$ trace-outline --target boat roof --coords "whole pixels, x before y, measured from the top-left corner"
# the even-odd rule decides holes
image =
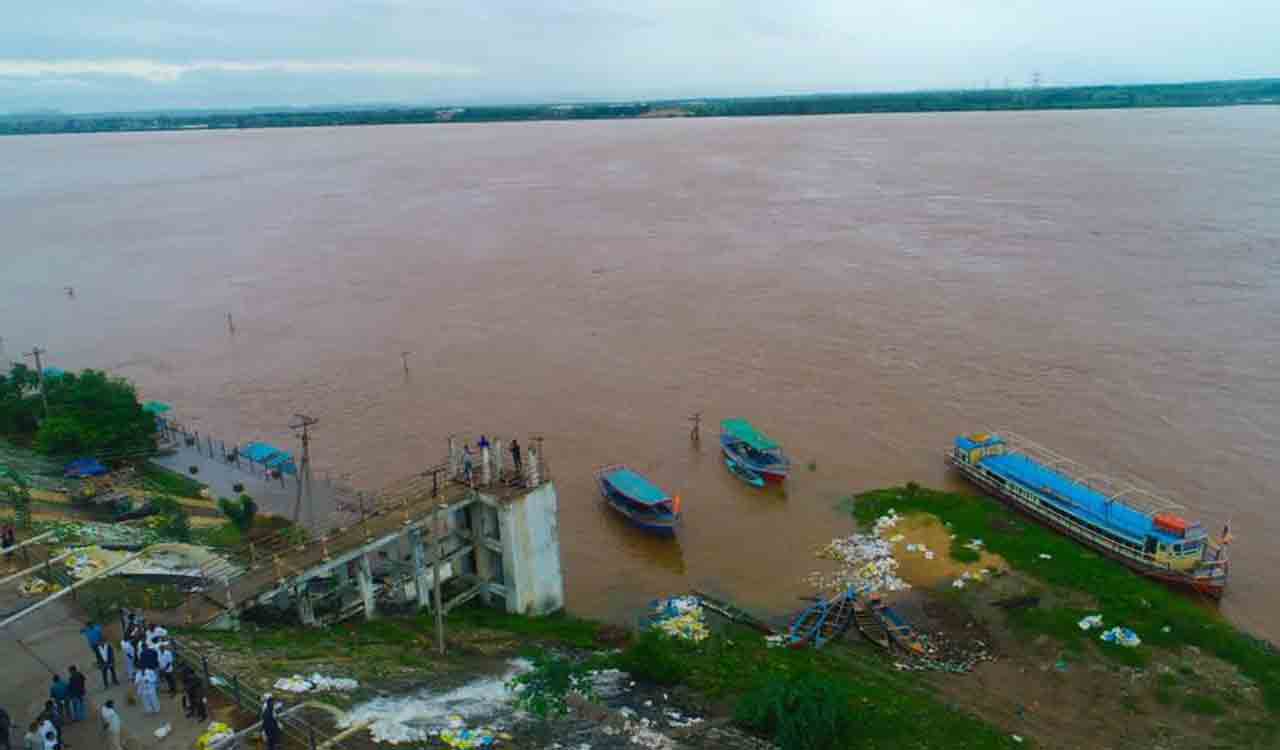
[[[740,418],[722,420],[721,425],[722,432],[746,444],[757,451],[765,452],[779,449],[780,445],[755,428],[748,420]]]
[[[1122,499],[1105,495],[1089,487],[1083,485],[1021,453],[1009,452],[982,458],[978,464],[1057,501],[1065,509],[1087,521],[1111,529],[1141,542],[1150,534],[1167,543],[1176,543],[1184,541],[1183,537],[1169,533],[1155,525],[1152,512],[1129,505]],[[1187,539],[1194,539],[1196,535],[1188,534]]]
[[[602,478],[611,484],[618,491],[639,502],[652,505],[670,500],[670,496],[664,491],[642,475],[627,467],[618,467],[605,473]]]

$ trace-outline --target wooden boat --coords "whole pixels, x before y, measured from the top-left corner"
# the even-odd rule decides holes
[[[730,473],[754,487],[761,488],[765,486],[765,481],[762,476],[734,459],[726,457],[725,460],[726,466]]]
[[[663,535],[674,535],[681,517],[681,500],[679,496],[671,496],[638,472],[625,465],[617,464],[598,469],[595,474],[604,501],[635,525],[650,532]]]
[[[869,612],[879,624],[885,638],[904,650],[912,654],[922,655],[926,653],[925,645],[918,632],[898,614],[884,603],[879,597],[871,597],[867,602]]]
[[[854,619],[856,593],[852,588],[845,592],[824,600],[819,600],[803,611],[794,619],[788,632],[787,645],[792,648],[798,648],[809,645],[819,649],[844,633]]]
[[[854,607],[854,623],[861,634],[873,643],[886,650],[890,648],[892,643],[887,630],[879,617],[873,612],[871,607],[864,600],[857,600]]]
[[[766,482],[777,483],[784,481],[790,472],[791,462],[781,449],[780,445],[758,430],[745,419],[736,418],[722,421],[720,439],[722,450],[731,471],[743,478],[754,475]]]
[[[1224,593],[1228,577],[1227,545],[1230,539],[1229,528],[1224,528],[1221,538],[1214,541],[1200,524],[1186,520],[1179,513],[1182,507],[1133,485],[1120,485],[1028,440],[1004,432],[957,436],[947,458],[949,463],[971,481],[1011,507],[1125,565],[1143,575],[1217,598]]]

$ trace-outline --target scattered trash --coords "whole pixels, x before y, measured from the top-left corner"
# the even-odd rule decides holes
[[[785,647],[788,643],[788,634],[777,634],[773,635],[768,635],[764,637],[767,647],[772,648]]]
[[[975,572],[967,571],[963,571],[960,577],[953,581],[952,586],[957,589],[963,589],[970,582],[978,583],[984,580],[990,575],[990,569],[985,568]]]
[[[1052,559],[1052,555],[1045,553],[1040,553],[1038,558],[1048,560]]]
[[[1065,658],[1059,658],[1054,665],[1054,669],[1059,672],[1064,673],[1069,672],[1069,664]]]
[[[1024,738],[1017,734],[1012,734],[1011,739],[1016,743],[1020,744],[1024,742]]]
[[[197,750],[210,750],[219,743],[234,736],[234,732],[227,724],[215,721],[210,724],[205,732],[197,739],[196,746]]]
[[[335,691],[353,691],[359,687],[359,682],[353,679],[328,677],[316,673],[309,677],[297,675],[287,678],[280,678],[274,684],[274,689],[293,693]]]
[[[953,581],[952,586],[957,589],[961,589],[965,588],[966,584],[965,580],[961,578],[958,578]]]
[[[818,558],[831,560],[840,564],[840,570],[830,574],[814,573],[807,578],[809,583],[820,589],[831,591],[843,591],[852,588],[862,593],[887,592],[907,590],[911,586],[898,576],[899,563],[893,554],[893,545],[882,537],[886,530],[894,527],[900,518],[893,508],[875,522],[873,534],[855,533],[847,537],[835,539],[817,553]],[[908,544],[908,550],[915,551],[920,545]]]
[[[670,636],[685,640],[700,641],[704,640],[710,635],[701,601],[697,596],[683,596],[654,601],[652,614],[649,620],[650,626]]]
[[[18,589],[23,596],[30,596],[43,595],[55,593],[62,588],[56,583],[51,583],[35,577],[29,577],[21,582]]]
[[[1115,643],[1130,648],[1137,647],[1142,642],[1135,632],[1130,629],[1117,626],[1110,629],[1102,633],[1100,637],[1104,642]]]
[[[1087,616],[1078,621],[1078,626],[1081,630],[1086,631],[1096,627],[1101,627],[1103,623],[1103,617],[1099,614]]]
[[[1161,632],[1167,634],[1172,632],[1172,630],[1171,626],[1165,625],[1167,626],[1162,627]]]
[[[982,552],[984,545],[984,540],[976,538],[971,540],[963,546],[966,548],[976,552]]]
[[[154,736],[160,739],[163,739],[171,733],[172,729],[171,723],[166,723],[154,731]]]
[[[439,738],[447,745],[458,750],[472,750],[476,748],[484,748],[491,747],[497,739],[495,730],[486,727],[471,729],[462,724],[461,717],[457,717],[456,724],[440,731]]]

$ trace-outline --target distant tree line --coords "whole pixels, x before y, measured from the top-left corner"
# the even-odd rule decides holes
[[[459,122],[482,122],[684,116],[700,117],[844,114],[867,113],[1216,106],[1280,103],[1280,79],[1163,84],[937,91],[872,94],[850,94],[653,101],[644,103],[423,108],[371,108],[367,109],[266,111],[154,114],[90,115],[31,114],[0,117],[0,135],[190,129],[194,128],[225,129]]]

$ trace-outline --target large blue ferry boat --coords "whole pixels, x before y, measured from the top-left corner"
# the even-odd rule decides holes
[[[1230,535],[1227,527],[1219,539],[1213,539],[1199,523],[1188,521],[1180,515],[1181,507],[1135,485],[1120,486],[1035,443],[1005,432],[958,435],[947,460],[971,481],[1010,506],[1149,577],[1194,590],[1217,599],[1225,592],[1229,568],[1226,548]]]

